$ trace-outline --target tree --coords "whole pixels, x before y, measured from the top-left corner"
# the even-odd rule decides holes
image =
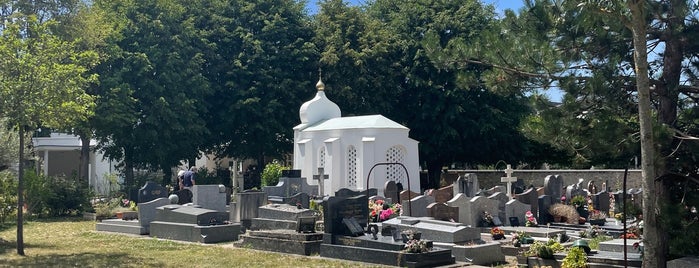
[[[210,84],[212,94],[207,96],[205,101],[209,114],[205,121],[210,130],[211,136],[205,148],[217,155],[257,159],[261,171],[266,159],[279,157],[292,151],[292,128],[299,121],[297,113],[289,112],[312,95],[317,77],[316,52],[311,40],[313,31],[305,14],[303,3],[291,1],[264,0],[260,1],[228,1],[210,3],[200,10],[202,15],[197,23],[205,34],[204,57],[207,63],[204,74]]]
[[[109,21],[117,30],[108,37],[110,58],[98,67],[102,84],[94,90],[100,98],[97,104],[96,115],[92,121],[105,155],[113,159],[122,160],[126,186],[134,189],[134,169],[164,170],[166,178],[170,177],[170,168],[179,165],[182,159],[196,158],[203,142],[209,135],[204,119],[207,111],[202,99],[208,94],[209,86],[201,71],[205,68],[205,60],[199,49],[201,40],[192,12],[202,2],[180,1],[150,2],[134,1],[97,1],[96,5],[111,16]]]
[[[23,229],[23,180],[25,135],[40,126],[61,128],[75,121],[83,119],[91,113],[94,106],[93,98],[83,91],[84,85],[95,80],[94,76],[84,76],[85,72],[95,63],[96,55],[89,51],[77,52],[72,43],[63,41],[51,34],[47,23],[40,23],[35,16],[16,16],[11,23],[7,23],[0,37],[0,55],[3,67],[0,72],[0,116],[9,119],[8,124],[19,133],[19,155],[17,233],[17,253],[24,256]]]
[[[478,44],[481,34],[494,26],[495,16],[492,7],[484,6],[479,1],[451,2],[419,0],[413,1],[375,1],[368,9],[370,15],[382,23],[395,38],[395,55],[400,55],[392,68],[398,68],[401,72],[382,87],[395,96],[396,104],[388,115],[411,129],[411,137],[420,141],[420,158],[429,173],[429,183],[425,187],[438,188],[441,169],[448,164],[459,162],[474,165],[499,161],[515,162],[529,155],[530,142],[523,137],[518,130],[519,122],[528,111],[528,100],[521,92],[505,88],[501,90],[490,90],[484,79],[488,68],[475,64],[458,69],[443,64],[431,56],[437,47],[448,47],[458,43],[467,46]]]
[[[625,167],[629,156],[641,154],[644,173],[644,214],[647,236],[644,265],[664,267],[667,254],[666,233],[660,232],[659,212],[667,193],[662,178],[673,178],[667,173],[696,174],[698,163],[696,158],[679,156],[688,155],[695,146],[688,143],[693,133],[697,133],[697,121],[684,116],[697,105],[696,62],[697,46],[688,40],[694,40],[699,22],[696,18],[697,5],[691,1],[568,1],[527,1],[519,16],[509,10],[501,22],[502,28],[491,33],[485,44],[453,53],[450,59],[462,63],[476,63],[492,67],[491,78],[502,77],[523,89],[559,87],[566,92],[563,104],[557,111],[569,115],[561,126],[589,130],[565,132],[565,138],[576,140],[575,148],[596,147],[605,143],[612,144],[607,151],[620,157],[620,161],[609,161],[579,149],[575,152],[587,156],[587,165],[607,162],[612,167]],[[588,133],[608,133],[607,140],[602,142],[588,137],[602,137]],[[609,132],[610,123],[622,127]],[[646,49],[659,56],[647,58]],[[656,115],[655,120],[650,120],[652,113]],[[611,114],[612,120],[603,120]]]

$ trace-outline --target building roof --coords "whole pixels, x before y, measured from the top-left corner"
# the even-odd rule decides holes
[[[341,129],[398,129],[409,130],[408,128],[381,115],[368,115],[366,116],[340,117],[320,121],[317,123],[309,126],[301,131],[305,132],[310,131],[338,130]]]

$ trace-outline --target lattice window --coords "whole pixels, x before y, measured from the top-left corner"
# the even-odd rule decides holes
[[[386,155],[386,161],[390,163],[400,163],[404,164],[405,156],[405,150],[400,146],[393,146],[387,150]],[[386,174],[387,181],[391,181],[402,182],[404,177],[406,177],[405,170],[399,165],[388,165],[386,168],[387,173]]]
[[[347,152],[347,168],[348,176],[347,174],[348,182],[348,187],[352,187],[356,189],[357,185],[357,176],[358,178],[357,169],[357,151],[355,147],[353,146],[349,146]]]
[[[325,163],[326,153],[325,147],[323,147],[320,149],[319,156],[319,161],[318,166],[319,168],[323,168],[325,167]]]

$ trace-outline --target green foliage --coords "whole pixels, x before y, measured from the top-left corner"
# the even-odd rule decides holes
[[[587,267],[587,256],[583,248],[579,247],[572,247],[562,262],[562,268],[583,268]]]
[[[539,241],[534,242],[529,248],[528,250],[524,252],[524,256],[532,256],[539,257],[543,259],[552,259],[554,258],[553,254],[555,253],[564,251],[565,249],[559,242],[554,239],[549,239],[546,243]]]
[[[613,239],[613,237],[606,235],[596,235],[598,236],[593,236],[588,242],[590,249],[594,249],[595,250],[599,249],[599,246],[600,242],[608,241]]]
[[[576,195],[578,196],[573,197],[570,202],[574,207],[579,208],[585,206],[587,202],[586,201],[584,197],[580,195]]]
[[[89,190],[74,178],[58,177],[48,177],[37,174],[32,170],[29,169],[24,172],[25,188],[25,204],[30,215],[41,217],[50,216],[61,216],[78,214],[88,210],[93,210],[90,202],[91,194]]]
[[[225,187],[230,187],[231,185],[230,171],[226,169],[220,168],[210,172],[208,169],[201,168],[197,170],[195,177],[196,184],[205,185],[217,185],[221,184],[227,186]]]
[[[262,186],[273,186],[277,185],[282,175],[282,170],[287,170],[291,168],[282,165],[275,159],[273,162],[266,164],[261,175]]]
[[[17,184],[16,180],[11,172],[7,171],[0,171],[0,224],[4,224],[16,211],[17,203]]]

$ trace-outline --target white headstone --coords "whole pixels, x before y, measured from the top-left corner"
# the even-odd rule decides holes
[[[512,176],[514,170],[512,169],[510,164],[507,164],[507,168],[505,170],[506,177],[501,177],[501,182],[507,183],[507,196],[511,198],[511,196],[512,190],[511,192],[512,187],[512,183],[517,181],[517,177],[512,177],[511,174]]]

